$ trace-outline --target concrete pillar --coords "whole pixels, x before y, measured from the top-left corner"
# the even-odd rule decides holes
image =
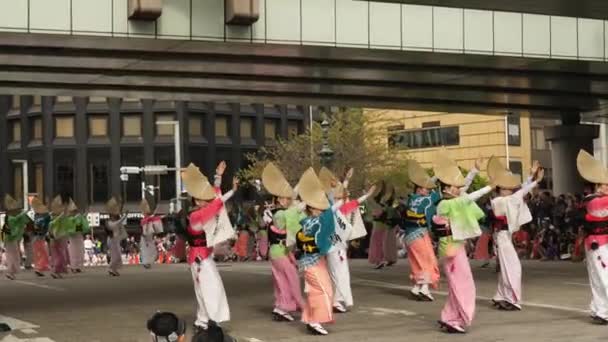
[[[553,191],[555,194],[576,193],[582,192],[584,183],[583,179],[579,176],[576,165],[576,157],[581,148],[593,154],[593,140],[599,136],[599,126],[595,125],[584,125],[567,121],[566,124],[550,127],[545,127],[544,131],[546,140],[551,142],[551,152],[553,176]]]

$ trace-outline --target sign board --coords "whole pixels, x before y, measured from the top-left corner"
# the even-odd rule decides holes
[[[87,215],[87,219],[90,227],[99,227],[100,225],[100,214],[98,213],[89,213]]]

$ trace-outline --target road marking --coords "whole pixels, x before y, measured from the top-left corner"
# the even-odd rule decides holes
[[[61,288],[60,288],[42,284],[40,284],[32,282],[20,280],[15,280],[14,282],[25,285],[42,288],[46,289],[60,292],[64,292],[66,290]]]
[[[373,280],[360,278],[352,281],[353,284],[357,284],[390,289],[395,289],[407,291],[411,290],[413,288],[411,286],[407,286]],[[573,312],[588,314],[589,310],[584,309],[580,308],[556,305],[545,304],[541,303],[529,302],[522,302],[523,307],[524,306],[542,308],[562,311]],[[442,291],[432,291],[433,294],[444,296],[448,296],[448,292]],[[482,296],[475,297],[479,300],[484,300],[489,301],[493,298]]]
[[[0,342],[57,342],[47,337],[29,338],[21,339],[12,335],[7,335],[9,336],[4,337]]]
[[[25,329],[21,330],[22,333],[30,335],[35,334],[37,334],[37,331],[33,329]]]
[[[591,286],[587,283],[568,282],[564,282],[564,284],[568,285],[581,286],[588,287]]]

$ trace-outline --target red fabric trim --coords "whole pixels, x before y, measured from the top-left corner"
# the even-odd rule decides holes
[[[586,221],[595,222],[604,222],[608,221],[608,217],[597,217],[592,215],[588,213],[587,215],[586,213],[585,219]]]
[[[274,225],[271,225],[270,227],[272,231],[276,233],[281,235],[285,235],[286,234],[286,230],[282,230]]]
[[[189,218],[191,225],[197,225],[205,223],[212,218],[217,215],[222,208],[224,204],[221,198],[217,198],[212,201],[206,206],[195,211],[191,213]]]
[[[600,247],[604,245],[608,244],[608,235],[590,235],[592,236],[588,236],[585,240],[585,246],[587,250],[591,250],[591,244],[594,242],[598,243]]]
[[[346,215],[352,212],[359,207],[359,203],[358,200],[352,200],[348,202],[347,202],[340,207],[340,212]]]
[[[188,257],[188,263],[190,264],[194,263],[197,257],[202,260],[204,260],[208,258],[213,252],[213,248],[211,247],[191,247],[189,248]]]
[[[161,217],[152,215],[148,216],[145,216],[140,222],[140,223],[142,226],[147,224],[150,223],[161,221],[162,221]]]

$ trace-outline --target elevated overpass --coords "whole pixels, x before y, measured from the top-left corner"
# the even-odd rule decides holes
[[[555,181],[576,178],[573,159],[578,148],[590,149],[598,128],[579,124],[582,115],[595,120],[605,117],[608,94],[607,23],[605,3],[590,0],[577,2],[578,6],[555,6],[555,1],[537,1],[535,6],[526,7],[523,1],[511,1],[509,9],[499,2],[467,0],[451,1],[266,0],[260,2],[260,20],[248,26],[227,25],[224,21],[224,0],[191,1],[187,0],[164,1],[161,17],[155,21],[134,21],[127,18],[127,0],[37,0],[0,3],[0,94],[17,94],[125,97],[196,101],[255,102],[421,109],[461,112],[498,113],[525,111],[532,115],[562,118],[563,126],[547,129],[547,138],[552,141],[554,161],[564,167],[554,168]]]

